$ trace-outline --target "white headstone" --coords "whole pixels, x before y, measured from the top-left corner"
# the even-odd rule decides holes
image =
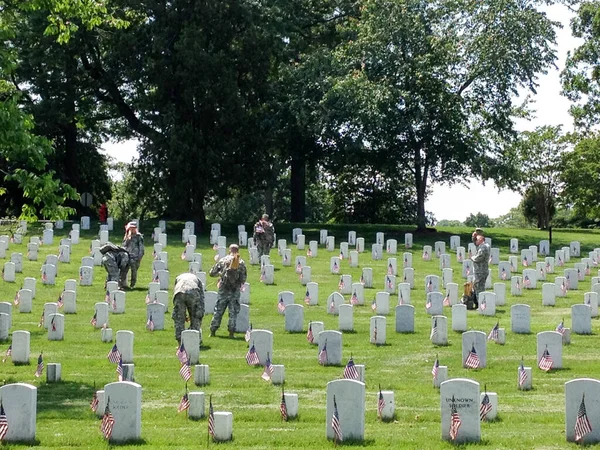
[[[531,315],[530,306],[525,304],[516,304],[511,306],[511,332],[519,334],[529,334],[531,331]]]
[[[586,378],[579,378],[565,382],[565,429],[567,442],[576,442],[584,446],[596,444],[600,441],[600,381],[596,379]],[[580,429],[578,423],[582,402],[587,416],[591,430],[580,437],[576,430]],[[576,437],[580,438],[576,441]]]
[[[5,411],[8,428],[2,442],[30,442],[35,441],[36,431],[37,401],[37,387],[23,383],[12,383],[0,387],[0,396]]]
[[[106,384],[104,388],[106,402],[114,419],[114,423],[110,442],[121,443],[119,442],[135,441],[141,439],[141,418],[142,388],[139,384],[129,381],[125,381]]]
[[[334,408],[337,407],[339,419],[339,423],[343,440],[356,441],[360,441],[364,440],[365,419],[365,384],[360,381],[348,379],[330,381],[327,385],[326,431],[326,439],[334,439],[335,435],[332,426],[332,419],[334,412]]]
[[[462,304],[456,304],[452,306],[452,331],[463,332],[467,331],[467,310],[466,305]]]
[[[414,306],[407,304],[402,304],[395,307],[396,316],[396,332],[401,333],[414,333]]]
[[[118,348],[122,358],[123,363],[132,364],[133,362],[133,354],[134,334],[132,331],[124,330],[119,330],[116,334],[116,344]]]
[[[452,440],[450,436],[452,417],[453,412],[459,415],[461,424],[453,441],[456,444],[461,444],[469,442],[479,442],[481,438],[479,402],[480,396],[480,384],[470,379],[458,378],[443,381],[440,386],[441,418],[442,440]]]
[[[324,347],[326,347],[326,352],[327,356],[325,365],[340,365],[342,361],[342,333],[334,330],[324,330],[318,334],[318,355],[320,355]]]
[[[11,358],[13,363],[22,364],[28,364],[30,356],[30,332],[22,330],[15,330],[12,334],[12,351]]]

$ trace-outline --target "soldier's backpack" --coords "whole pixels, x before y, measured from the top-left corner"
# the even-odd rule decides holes
[[[465,282],[463,285],[463,294],[461,298],[461,303],[465,305],[468,310],[474,310],[478,308],[478,304],[476,294],[474,288],[473,282]]]

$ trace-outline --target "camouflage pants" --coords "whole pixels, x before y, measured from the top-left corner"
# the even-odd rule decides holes
[[[190,318],[190,325],[189,329],[199,331],[201,326],[202,321],[204,314],[204,301],[203,296],[198,289],[196,289],[186,292],[181,292],[174,295],[173,300],[174,309],[173,307],[172,317],[174,321],[175,331],[175,336],[176,340],[180,341],[182,332],[185,328],[186,312],[187,312]]]
[[[271,245],[262,241],[257,241],[256,244],[258,252],[259,260],[262,255],[267,255],[267,257],[270,253]]]
[[[486,280],[488,273],[475,273],[474,276],[474,288],[477,300],[479,301],[479,295],[480,293],[485,291],[485,286]]]
[[[240,310],[240,292],[238,288],[236,291],[224,290],[219,290],[217,301],[215,306],[213,318],[210,325],[210,330],[212,334],[220,327],[223,315],[227,307],[229,310],[228,331],[234,331],[237,317]]]
[[[107,276],[106,281],[115,281],[119,282],[119,285],[122,286],[121,280],[122,280],[124,273],[126,276],[126,272],[120,270],[115,259],[106,257],[103,257],[102,262],[104,267],[107,272]]]
[[[140,260],[134,260],[130,259],[128,268],[121,272],[121,285],[125,287],[127,285],[127,276],[130,268],[131,270],[131,280],[129,284],[131,288],[134,288],[137,282],[137,274],[140,264]]]

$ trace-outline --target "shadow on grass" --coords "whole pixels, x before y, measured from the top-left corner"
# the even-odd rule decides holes
[[[37,439],[36,439],[32,441],[21,440],[6,442],[6,446],[13,445],[23,445],[29,447],[36,447],[40,445],[42,443]],[[3,446],[2,446],[0,447],[5,447]],[[11,448],[9,447],[8,447],[6,448]]]
[[[366,439],[362,440],[356,439],[344,439],[343,441],[339,442],[337,442],[337,446],[340,447],[354,447],[352,446],[361,447],[366,447],[374,444],[376,440],[372,439]]]
[[[80,419],[82,411],[80,401],[88,402],[92,399],[94,388],[92,384],[82,383],[70,381],[62,381],[54,383],[41,383],[37,390],[37,410],[39,415],[44,413],[53,414],[55,413],[62,418],[71,419]],[[103,389],[101,383],[96,389]]]
[[[133,446],[139,446],[146,445],[147,441],[144,439],[137,439],[135,440],[120,441],[116,442],[112,440],[111,440],[109,445],[111,446],[115,446],[117,447],[122,445]]]

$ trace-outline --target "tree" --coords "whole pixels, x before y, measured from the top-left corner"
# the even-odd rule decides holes
[[[328,109],[327,138],[333,142],[352,139],[358,148],[369,147],[369,161],[384,161],[389,173],[408,171],[416,193],[418,229],[426,226],[425,200],[430,182],[456,183],[472,176],[496,180],[499,185],[509,185],[515,166],[503,157],[503,146],[514,137],[512,116],[514,94],[521,86],[535,91],[537,76],[556,60],[553,45],[555,39],[554,24],[535,8],[538,3],[509,0],[470,1],[366,0],[362,6],[360,19],[352,24],[353,36],[335,51],[337,74],[331,81],[332,86],[327,94],[325,104]]]
[[[572,207],[576,216],[589,218],[598,221],[600,217],[600,199],[598,194],[600,190],[600,136],[595,135],[581,140],[575,147],[573,151],[564,154],[561,166],[561,179],[564,184],[564,188],[562,192],[563,202],[567,205]]]
[[[507,149],[507,153],[512,154],[517,158],[519,170],[518,181],[518,189],[524,197],[521,204],[524,216],[532,223],[536,223],[538,228],[547,229],[551,226],[551,222],[556,210],[556,204],[561,188],[560,176],[561,170],[561,158],[567,148],[568,142],[562,135],[561,126],[544,126],[536,128],[533,132],[526,131],[521,134],[511,147]]]
[[[479,212],[476,214],[470,214],[464,221],[465,226],[474,228],[477,227],[487,228],[495,226],[491,220],[488,215]]]

